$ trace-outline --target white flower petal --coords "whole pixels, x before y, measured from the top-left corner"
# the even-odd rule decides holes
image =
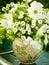
[[[47,35],[46,34],[44,41],[44,43],[47,47],[48,41]]]
[[[43,5],[40,3],[35,1],[31,3],[31,8],[30,6],[27,10],[29,13],[29,17],[31,17],[33,19],[37,19],[38,17],[36,16],[43,12]],[[41,15],[40,14],[40,16],[41,16]]]

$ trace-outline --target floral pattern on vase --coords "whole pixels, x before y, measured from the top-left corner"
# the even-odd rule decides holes
[[[39,48],[35,47],[37,46],[34,47],[30,44],[25,45],[22,39],[17,37],[14,41],[13,44],[13,49],[14,53],[19,60],[23,63],[26,64],[30,64],[34,63],[36,59],[40,56],[42,49],[42,48],[41,44]],[[37,45],[38,47],[38,44]]]

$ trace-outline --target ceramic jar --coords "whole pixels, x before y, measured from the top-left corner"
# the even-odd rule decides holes
[[[34,43],[37,45],[33,45],[29,44],[25,45],[22,39],[17,37],[17,39],[16,37],[13,43],[13,49],[15,56],[22,62],[20,63],[26,64],[30,64],[34,63],[36,59],[40,56],[42,50],[42,46],[39,44]],[[39,45],[39,49],[38,47]]]

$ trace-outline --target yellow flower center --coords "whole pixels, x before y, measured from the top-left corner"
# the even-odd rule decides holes
[[[33,13],[36,14],[39,12],[36,10],[34,10]]]

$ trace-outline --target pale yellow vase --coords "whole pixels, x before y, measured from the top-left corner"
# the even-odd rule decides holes
[[[16,37],[13,43],[13,47],[12,45],[14,53],[16,57],[20,60],[21,63],[26,64],[30,64],[34,63],[36,59],[40,56],[42,49],[42,48],[41,44],[39,49],[35,47],[34,47],[30,44],[25,45],[22,40],[22,39],[17,37],[17,39]],[[35,42],[35,44],[36,44],[36,43]]]

